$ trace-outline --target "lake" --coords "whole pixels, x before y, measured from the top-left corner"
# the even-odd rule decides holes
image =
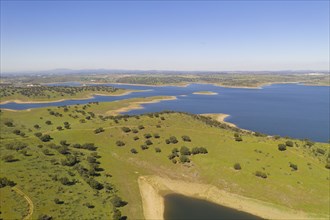
[[[232,220],[237,219],[252,220],[261,219],[261,218],[250,214],[233,209],[218,205],[214,203],[199,199],[188,197],[178,194],[169,194],[164,197],[165,202],[164,219],[167,220],[177,220],[182,219],[191,220],[195,219],[196,220],[208,219],[219,220]]]
[[[25,104],[9,103],[0,105],[0,108],[5,108],[18,110],[51,106],[58,106],[79,104],[83,104],[94,101],[103,102],[119,100],[130,98],[152,96],[176,96],[177,100],[166,101],[150,104],[144,104],[144,109],[134,110],[126,114],[138,114],[150,112],[156,112],[165,110],[182,111],[196,114],[207,113],[223,113],[231,115],[225,120],[235,124],[241,128],[256,131],[272,135],[288,136],[301,139],[306,138],[316,141],[326,142],[330,139],[329,114],[329,107],[330,103],[329,99],[330,87],[324,86],[307,86],[296,84],[276,84],[265,86],[260,89],[228,88],[216,86],[208,84],[192,84],[186,87],[166,86],[162,87],[129,85],[105,84],[119,88],[142,90],[147,90],[122,96],[95,96],[94,98],[86,100],[70,100],[52,103]],[[197,95],[193,93],[198,91],[209,91],[217,93],[217,95]],[[80,83],[66,83],[65,85],[77,86]],[[52,84],[55,85],[63,85],[61,84]]]

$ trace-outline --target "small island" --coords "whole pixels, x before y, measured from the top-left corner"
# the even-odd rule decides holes
[[[198,95],[218,95],[218,93],[210,91],[199,91],[197,92],[193,92],[193,94]]]

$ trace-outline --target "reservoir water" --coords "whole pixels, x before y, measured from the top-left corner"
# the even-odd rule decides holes
[[[199,199],[188,197],[178,194],[169,194],[164,197],[165,202],[164,219],[167,220],[202,220],[206,219],[213,220],[232,220],[236,219],[245,220],[256,220],[261,218],[250,214],[233,209],[218,205],[214,203]]]
[[[324,86],[307,86],[296,84],[276,84],[265,86],[261,89],[228,88],[205,84],[192,84],[186,87],[166,86],[162,87],[148,86],[106,84],[120,88],[139,90],[146,90],[141,92],[137,92],[122,96],[95,96],[94,98],[86,100],[69,100],[60,102],[48,103],[23,104],[9,103],[0,105],[0,108],[5,108],[18,110],[51,106],[58,106],[79,104],[83,104],[96,101],[103,102],[119,100],[138,97],[157,96],[176,96],[177,100],[166,101],[150,104],[144,104],[144,109],[134,110],[126,114],[137,114],[167,110],[182,111],[196,114],[207,113],[223,113],[231,115],[226,120],[237,125],[238,127],[273,135],[289,136],[302,139],[307,138],[315,141],[326,142],[330,139],[329,111],[330,101],[329,95],[330,91],[330,87]],[[211,91],[219,94],[216,95],[197,95],[193,93],[198,91]],[[80,83],[66,83],[66,86],[76,86]],[[52,84],[55,85],[64,85],[62,84]]]

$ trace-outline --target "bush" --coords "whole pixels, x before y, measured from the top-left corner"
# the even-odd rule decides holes
[[[61,131],[62,130],[63,130],[62,126],[57,126],[57,130]]]
[[[183,137],[182,135],[182,140],[186,142],[191,142],[191,140],[189,136],[185,135]]]
[[[119,196],[115,195],[110,199],[110,200],[113,205],[113,206],[119,208],[117,207],[122,207],[126,205],[127,203],[128,202],[124,202]]]
[[[292,171],[297,171],[298,170],[298,166],[297,165],[290,162],[290,165],[289,165],[292,169]]]
[[[79,161],[76,156],[71,155],[67,155],[66,157],[67,158],[61,161],[62,165],[67,166],[72,166],[79,162]]]
[[[112,219],[115,220],[119,220],[123,219],[121,214],[120,210],[119,210],[115,208],[114,207],[112,214]]]
[[[47,125],[51,125],[53,123],[49,120],[48,120],[44,123]]]
[[[148,139],[152,137],[151,134],[147,133],[148,134],[144,134],[144,136],[147,140]]]
[[[47,149],[45,149],[41,151],[43,152],[43,153],[48,156],[53,154]]]
[[[47,214],[43,214],[39,216],[38,219],[39,220],[52,220],[53,219],[52,216],[46,215]]]
[[[171,136],[169,139],[170,143],[176,144],[177,142],[178,144],[178,141],[176,137],[175,136]]]
[[[267,178],[267,174],[261,171],[256,171],[255,174],[255,176],[260,177],[266,179]]]
[[[126,144],[122,141],[116,141],[116,145],[120,147],[125,145]]]
[[[138,130],[136,129],[132,129],[133,134],[134,133],[138,133]]]
[[[180,154],[183,155],[190,155],[191,153],[188,147],[182,146],[180,149]]]
[[[161,149],[157,147],[156,146],[155,151],[156,153],[160,153],[161,151]]]
[[[13,122],[9,121],[6,121],[4,124],[8,127],[14,127],[14,126]]]
[[[234,165],[234,169],[237,170],[241,170],[242,169],[240,164],[239,163],[235,163]]]
[[[293,147],[293,142],[291,141],[286,141],[285,145],[289,147]]]
[[[149,148],[147,145],[142,145],[140,146],[142,150],[145,150]]]
[[[16,158],[12,155],[6,155],[2,157],[2,160],[6,162],[13,162],[17,160],[18,159],[14,159]]]
[[[14,134],[19,135],[20,135],[21,131],[17,129],[16,128],[13,132]]]
[[[208,153],[207,149],[203,147],[199,147],[199,153],[202,154],[207,154]]]
[[[327,162],[325,166],[326,169],[330,169],[330,162]]]
[[[143,125],[139,125],[138,128],[139,130],[143,130],[145,127]]]
[[[46,134],[44,135],[43,135],[40,137],[39,137],[41,141],[46,142],[50,141],[52,138],[51,139],[50,135]]]
[[[65,203],[57,198],[54,199],[55,204],[62,204]]]
[[[176,148],[173,148],[171,152],[176,154],[176,153],[180,151]]]
[[[87,182],[91,187],[91,188],[95,189],[100,190],[103,188],[103,185],[94,179],[93,178],[89,178],[87,181]]]
[[[160,135],[157,133],[155,133],[154,136],[154,138],[158,139],[159,137],[160,139]]]
[[[241,136],[240,135],[239,133],[234,133],[234,137],[236,138]]]
[[[133,147],[130,151],[132,152],[130,153],[136,154],[139,152],[134,148]]]
[[[175,158],[171,160],[172,162],[172,163],[176,164],[177,162],[177,160]]]
[[[126,127],[122,127],[122,131],[126,133],[130,132],[132,130],[130,128]]]
[[[170,144],[171,143],[169,139],[166,139],[165,142],[166,144]]]
[[[189,163],[190,161],[190,159],[185,155],[181,155],[179,158],[180,162],[183,163]]]
[[[318,148],[317,147],[316,152],[323,155],[325,154],[325,150],[320,148]]]
[[[152,145],[153,144],[151,140],[146,140],[145,143],[147,145]]]
[[[139,140],[139,138],[140,137],[136,136],[132,138],[135,140]]]
[[[6,186],[8,186],[12,187],[16,185],[16,183],[10,180],[5,177],[0,177],[0,188],[2,188]]]
[[[96,134],[106,131],[101,127],[96,129],[94,131],[95,135]]]
[[[39,138],[43,135],[42,134],[41,132],[36,132],[34,135]]]
[[[239,142],[243,141],[242,137],[235,137],[235,141]]]
[[[278,150],[281,151],[285,151],[286,149],[286,145],[282,144],[279,144],[278,146]]]
[[[171,160],[175,158],[177,156],[173,153],[172,153],[168,155],[168,159]]]

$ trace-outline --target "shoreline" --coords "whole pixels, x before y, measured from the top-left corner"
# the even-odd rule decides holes
[[[218,95],[218,93],[217,92],[207,91],[201,91],[197,92],[193,92],[192,94],[197,95]]]
[[[229,117],[230,116],[229,114],[219,113],[205,113],[201,114],[198,115],[200,115],[208,117],[210,117],[215,120],[226,124],[232,127],[238,128],[237,125],[234,124],[230,122],[225,121],[225,119]],[[243,128],[242,130],[244,130]]]
[[[172,193],[181,194],[190,197],[201,199],[218,204],[219,205],[245,212],[266,219],[312,219],[316,218],[323,219],[321,218],[327,219],[328,216],[317,216],[317,214],[304,212],[291,209],[275,204],[270,203],[259,200],[246,197],[236,194],[234,194],[218,188],[212,185],[208,184],[189,182],[181,180],[175,180],[158,176],[141,176],[138,178],[138,182],[143,208],[143,212],[145,219],[164,219],[163,215],[165,208],[164,200],[163,196]]]
[[[158,103],[162,101],[166,101],[175,100],[178,98],[175,96],[166,96],[166,98],[155,98],[154,100],[148,101],[138,101],[130,103],[129,106],[124,107],[117,109],[108,111],[104,114],[109,115],[118,115],[123,113],[128,112],[132,110],[144,109],[145,108],[141,105],[143,104],[147,104]]]
[[[61,102],[65,101],[76,100],[87,100],[95,97],[96,96],[123,96],[128,95],[134,92],[138,92],[136,91],[128,91],[121,94],[111,94],[113,95],[103,94],[95,93],[89,94],[89,96],[88,97],[76,98],[63,99],[47,101],[28,101],[16,100],[18,99],[4,101],[0,102],[0,104],[16,103],[17,104],[35,104],[52,103]]]

